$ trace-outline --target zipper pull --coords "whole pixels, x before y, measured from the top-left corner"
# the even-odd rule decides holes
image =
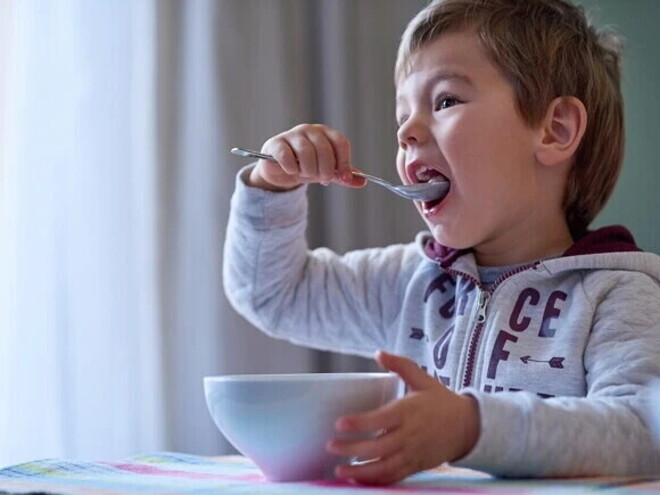
[[[490,293],[486,290],[482,290],[479,295],[478,308],[477,319],[477,323],[484,323],[486,320],[486,310],[488,302],[490,297]]]

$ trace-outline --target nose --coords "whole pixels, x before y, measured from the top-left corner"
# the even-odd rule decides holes
[[[400,126],[397,132],[397,137],[400,148],[406,150],[409,146],[413,146],[423,144],[427,138],[429,133],[428,125],[424,121],[423,117],[417,114],[413,114]]]

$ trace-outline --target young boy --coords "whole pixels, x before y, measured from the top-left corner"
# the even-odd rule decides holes
[[[374,460],[365,464],[339,466],[336,476],[367,483],[390,483],[445,462],[507,476],[630,475],[660,473],[660,452],[651,439],[646,419],[647,383],[660,375],[660,256],[640,251],[624,227],[608,227],[592,232],[586,229],[612,192],[622,159],[623,124],[617,39],[589,27],[582,11],[564,0],[444,0],[431,4],[412,20],[402,38],[395,71],[398,144],[397,170],[404,183],[424,182],[438,175],[450,182],[449,193],[441,200],[415,204],[429,228],[411,244],[356,251],[340,256],[326,249],[308,250],[304,235],[306,224],[306,183],[329,181],[358,188],[364,183],[351,175],[350,143],[338,132],[321,125],[301,125],[267,140],[261,151],[274,155],[278,163],[260,161],[240,173],[232,202],[224,264],[226,294],[245,317],[272,336],[308,346],[368,356],[381,349],[376,358],[382,367],[401,375],[410,393],[378,410],[337,420],[338,435],[326,447],[336,454]],[[370,440],[342,440],[343,433],[379,432]]]

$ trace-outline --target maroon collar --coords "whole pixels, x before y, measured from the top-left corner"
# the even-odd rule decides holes
[[[618,225],[614,225],[600,228],[594,231],[587,231],[582,237],[577,240],[563,253],[562,257],[571,256],[620,252],[636,252],[643,251],[635,244],[635,240],[629,230],[622,226]],[[455,260],[470,250],[469,249],[459,250],[442,245],[432,238],[428,238],[424,246],[424,250],[429,257],[440,263],[442,267],[446,268],[452,265]]]
[[[596,254],[620,252],[628,252],[643,251],[635,244],[635,240],[629,230],[622,226],[618,225],[614,225],[600,228],[594,231],[589,231],[575,242],[562,256],[572,256],[590,254]]]

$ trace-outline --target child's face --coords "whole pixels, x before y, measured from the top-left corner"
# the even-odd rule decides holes
[[[426,45],[413,55],[411,71],[400,78],[397,85],[396,117],[399,124],[397,170],[404,184],[419,182],[420,168],[428,167],[450,179],[450,193],[438,204],[415,203],[435,238],[444,245],[456,248],[494,249],[505,248],[513,239],[519,242],[533,233],[528,230],[534,223],[529,216],[535,215],[539,207],[536,193],[539,187],[534,152],[540,131],[527,126],[517,111],[512,87],[479,46],[476,36],[469,31],[447,33]]]

